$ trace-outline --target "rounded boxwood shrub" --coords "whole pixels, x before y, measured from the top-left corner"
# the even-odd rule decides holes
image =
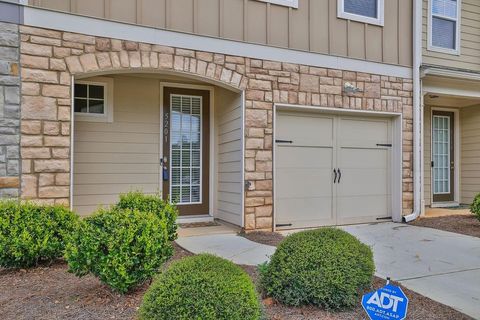
[[[34,266],[40,262],[49,261],[63,256],[67,237],[75,230],[78,219],[76,215],[66,208],[62,206],[43,206],[28,202],[21,203],[17,201],[9,200],[11,201],[0,201],[0,266],[11,268],[24,268]]]
[[[341,230],[332,228],[323,228],[315,230],[300,232],[289,236],[281,242],[271,259],[269,264],[265,265],[260,269],[261,285],[266,294],[286,305],[296,306],[303,305],[313,305],[323,307],[327,309],[339,309],[356,306],[360,293],[371,285],[374,271],[374,265],[372,252],[370,248],[362,243],[353,236]]]
[[[159,195],[146,195],[140,192],[130,192],[125,194],[120,195],[120,199],[116,206],[119,208],[126,209],[138,210],[142,212],[151,212],[155,214],[160,218],[165,220],[167,224],[167,229],[169,240],[172,241],[177,238],[177,227],[176,220],[178,215],[178,211],[175,205],[163,200]]]
[[[476,215],[479,220],[480,220],[480,192],[479,195],[478,193],[474,199],[473,203],[471,205],[470,209],[472,213]]]
[[[141,212],[137,210],[123,209],[112,207],[108,209],[101,209],[91,216],[82,220],[77,231],[71,238],[67,246],[65,256],[68,262],[70,272],[78,276],[83,276],[90,273],[98,277],[101,281],[120,293],[124,293],[149,279],[158,271],[161,266],[173,253],[173,248],[167,234],[166,221],[159,218],[151,212]]]
[[[261,304],[258,297],[251,279],[240,267],[227,260],[207,254],[196,255],[175,262],[166,270],[158,276],[145,295],[140,310],[140,319],[147,320],[154,319],[158,320],[165,319],[173,320],[178,319],[196,319],[209,320],[223,319],[242,320],[259,319],[261,315]]]

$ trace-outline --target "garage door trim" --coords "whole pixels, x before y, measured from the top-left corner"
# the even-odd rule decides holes
[[[276,206],[277,202],[276,189],[276,159],[277,147],[275,141],[276,137],[276,126],[277,112],[282,111],[316,113],[322,114],[360,116],[391,118],[392,128],[392,141],[393,145],[392,152],[392,169],[390,181],[391,185],[391,196],[392,194],[391,204],[392,220],[398,222],[402,222],[402,170],[403,133],[402,126],[403,120],[402,113],[390,112],[383,112],[359,110],[337,109],[325,107],[305,106],[286,104],[274,104],[273,125],[273,200],[273,228],[276,229]]]

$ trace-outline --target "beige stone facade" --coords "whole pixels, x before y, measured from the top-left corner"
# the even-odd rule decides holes
[[[411,212],[413,206],[412,139],[413,134],[412,105],[412,80],[400,78],[272,61],[268,61],[113,39],[21,26],[21,67],[22,89],[21,122],[22,198],[43,202],[69,204],[70,189],[71,75],[100,74],[122,71],[169,71],[196,77],[245,91],[245,179],[251,182],[249,189],[245,192],[245,229],[271,230],[273,222],[273,146],[273,104],[279,103],[403,113],[403,213]],[[353,94],[343,93],[344,82],[350,82],[363,91]]]

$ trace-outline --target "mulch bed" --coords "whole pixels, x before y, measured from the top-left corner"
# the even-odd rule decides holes
[[[269,299],[265,299],[264,303],[269,319],[280,320],[286,319],[291,320],[309,319],[348,320],[368,319],[359,301],[355,309],[341,312],[330,312],[314,307],[302,307],[294,308],[284,306]],[[407,319],[430,320],[444,319],[455,320],[474,319],[451,308],[405,288],[400,286],[409,299],[409,306]],[[270,245],[276,246],[282,241],[283,236],[277,233],[253,232],[242,235],[251,240]],[[385,285],[385,280],[374,276],[373,286],[372,291]],[[258,278],[258,274],[254,267],[243,266],[257,283]],[[399,285],[397,282],[393,284]]]
[[[420,218],[410,223],[415,226],[427,227],[451,232],[472,236],[476,237],[480,237],[480,222],[476,216],[472,214],[473,215],[456,215],[430,218]]]
[[[115,294],[97,279],[91,276],[79,278],[67,272],[67,267],[64,261],[58,261],[50,265],[26,270],[10,270],[0,269],[0,319],[33,319],[37,320],[68,319],[86,319],[91,320],[102,319],[135,319],[144,294],[150,284],[147,283],[131,293],[126,295]],[[360,306],[350,311],[334,313],[312,307],[289,308],[275,302],[270,299],[264,299],[265,309],[269,319],[279,320],[284,319],[327,319],[331,320],[360,319],[367,319],[363,310]],[[409,319],[429,320],[444,319],[454,320],[459,319],[469,320],[470,318],[452,309],[406,289],[402,288],[410,299],[409,314]],[[243,235],[251,240],[276,246],[283,239],[282,235],[257,232]],[[175,244],[175,253],[165,267],[173,261],[192,254]],[[242,266],[257,284],[258,274],[256,267],[250,266]],[[375,277],[374,282],[374,288],[382,287],[386,281]]]
[[[63,261],[58,261],[48,266],[43,266],[26,270],[10,270],[0,269],[0,319],[31,319],[39,320],[68,319],[97,320],[112,319],[134,319],[143,296],[148,287],[148,282],[133,292],[126,295],[122,295],[114,293],[93,276],[87,276],[79,278],[67,272],[67,264]],[[173,261],[192,254],[175,244],[175,254],[166,265]]]

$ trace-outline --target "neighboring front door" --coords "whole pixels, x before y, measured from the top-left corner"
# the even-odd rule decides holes
[[[433,111],[432,118],[432,176],[433,202],[447,202],[454,201],[454,149],[454,112],[437,111]]]
[[[163,198],[170,199],[178,205],[180,215],[209,215],[209,126],[209,115],[210,97],[208,91],[166,87],[163,93],[163,147],[162,172],[161,177],[163,181]]]

